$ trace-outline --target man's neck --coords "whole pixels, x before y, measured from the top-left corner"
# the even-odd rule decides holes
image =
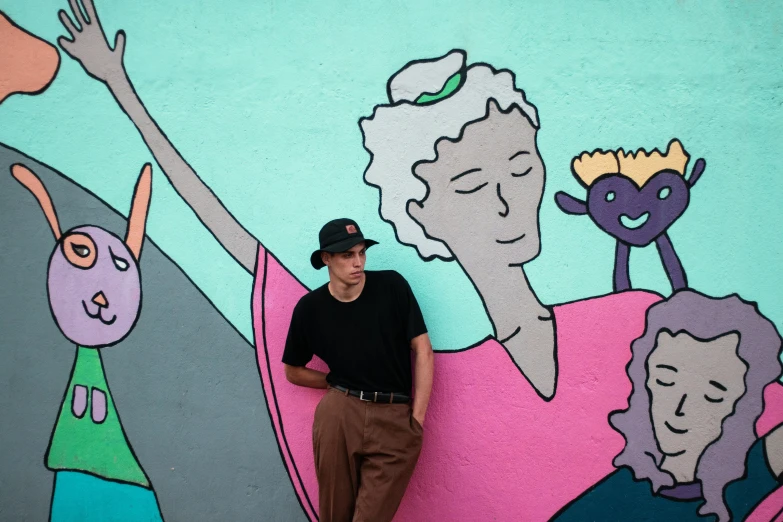
[[[343,302],[350,302],[356,300],[361,294],[365,285],[366,279],[366,274],[362,273],[361,281],[357,284],[353,285],[349,285],[330,275],[330,281],[327,286],[330,293],[336,300]]]

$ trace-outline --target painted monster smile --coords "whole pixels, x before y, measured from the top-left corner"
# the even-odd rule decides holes
[[[619,220],[622,225],[628,229],[637,229],[643,226],[647,221],[650,215],[650,212],[645,212],[636,218],[632,218],[626,214],[620,215]]]
[[[117,317],[115,313],[110,319],[103,319],[101,312],[101,308],[100,306],[95,314],[91,313],[87,307],[86,302],[82,300],[83,309],[88,316],[93,319],[97,319],[101,321],[104,325],[110,325],[115,322]]]

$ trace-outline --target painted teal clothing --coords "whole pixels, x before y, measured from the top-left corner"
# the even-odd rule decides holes
[[[687,500],[675,499],[653,494],[649,480],[635,481],[630,469],[624,467],[615,471],[560,512],[551,520],[561,522],[575,522],[621,520],[668,522],[674,521],[712,522],[718,520],[715,515],[703,516],[698,515],[697,510],[704,502],[702,498]],[[729,484],[725,491],[725,500],[732,515],[732,521],[737,522],[744,520],[757,504],[769,493],[778,486],[778,481],[769,468],[767,463],[763,440],[758,440],[749,451],[747,462],[747,473],[745,477]]]
[[[62,471],[56,473],[55,489],[52,501],[50,522],[163,522],[153,490],[135,485],[113,482],[78,472]]]

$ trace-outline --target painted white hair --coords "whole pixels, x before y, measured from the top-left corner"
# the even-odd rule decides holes
[[[453,256],[444,243],[426,236],[422,227],[407,212],[408,201],[422,201],[428,192],[425,183],[413,174],[413,166],[419,162],[436,160],[436,142],[443,138],[458,139],[468,124],[487,117],[489,99],[495,100],[501,109],[507,112],[512,105],[517,106],[530,120],[535,128],[539,126],[536,108],[525,100],[525,92],[515,87],[513,74],[507,70],[496,70],[486,64],[478,63],[467,67],[464,83],[454,94],[429,105],[418,105],[413,102],[421,95],[439,93],[450,77],[461,70],[465,74],[465,51],[455,50],[438,59],[411,62],[395,74],[388,83],[387,90],[392,103],[375,106],[372,116],[360,119],[365,149],[372,155],[364,176],[367,183],[380,189],[380,216],[394,227],[398,241],[403,244],[416,247],[421,257],[426,260],[436,257],[449,261]]]

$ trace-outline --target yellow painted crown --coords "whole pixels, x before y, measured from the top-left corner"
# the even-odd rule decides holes
[[[635,152],[625,152],[622,148],[615,151],[606,151],[596,150],[591,153],[584,152],[572,160],[572,171],[587,188],[599,177],[605,174],[617,174],[622,175],[630,179],[640,188],[652,177],[661,170],[673,170],[684,176],[689,157],[678,139],[673,139],[669,143],[666,153],[662,154],[657,148],[648,153],[642,147]]]

